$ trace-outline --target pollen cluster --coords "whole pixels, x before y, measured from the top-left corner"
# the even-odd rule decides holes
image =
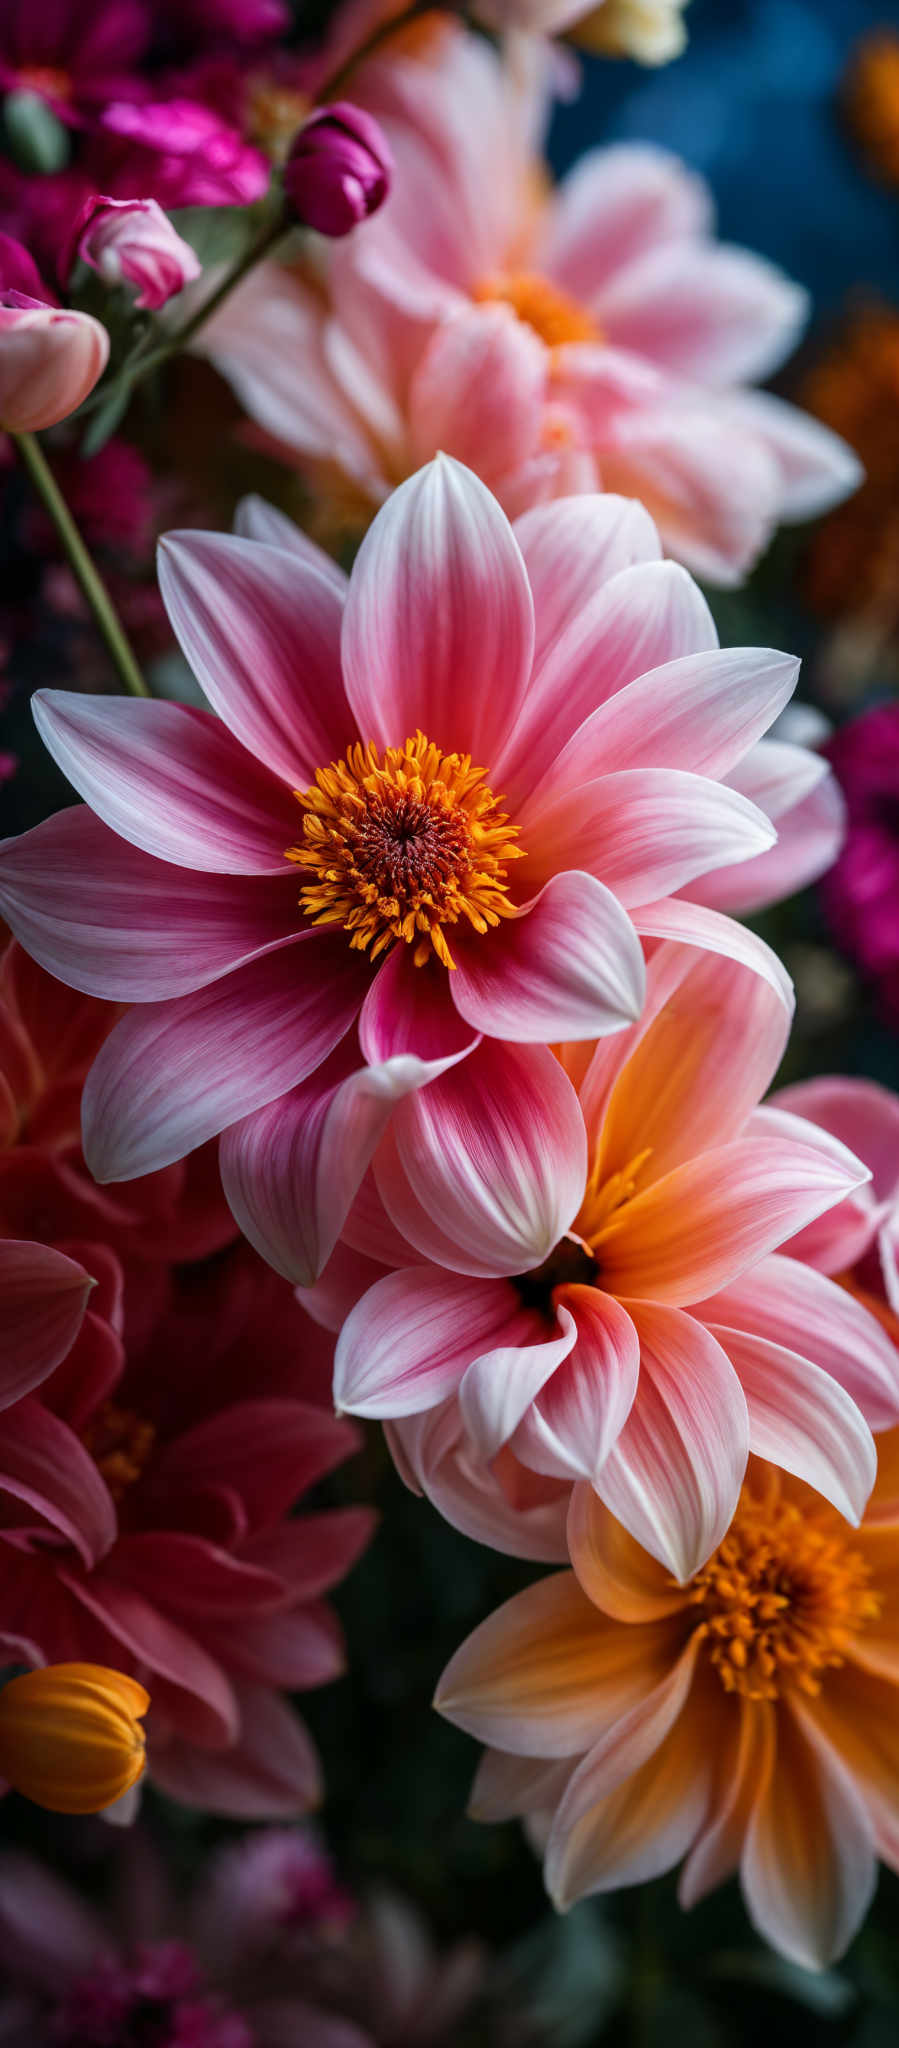
[[[106,1483],[113,1500],[117,1503],[122,1499],[130,1486],[140,1477],[154,1444],[156,1432],[154,1426],[136,1413],[111,1401],[105,1401],[83,1431],[82,1440]]]
[[[796,1688],[810,1697],[819,1693],[825,1671],[842,1663],[852,1635],[879,1612],[879,1598],[871,1588],[866,1560],[847,1545],[836,1515],[809,1518],[793,1502],[778,1498],[776,1477],[767,1498],[759,1500],[744,1489],[736,1517],[722,1544],[691,1583],[689,1599],[698,1607],[710,1657],[726,1690],[756,1701],[777,1699],[784,1689]]]
[[[475,288],[473,295],[477,301],[497,301],[509,305],[519,320],[532,328],[548,347],[553,348],[571,342],[596,341],[601,340],[601,331],[598,323],[587,309],[539,274],[511,273],[483,279]]]
[[[521,856],[516,833],[469,755],[444,754],[419,731],[401,747],[379,752],[374,743],[353,745],[344,759],[318,771],[314,785],[296,795],[304,811],[303,842],[287,850],[287,857],[311,874],[300,890],[300,906],[318,924],[342,924],[354,948],[369,952],[373,961],[396,940],[413,946],[415,965],[423,965],[433,953],[448,969],[455,966],[444,931],[462,918],[481,935],[516,910],[507,893],[507,864]]]

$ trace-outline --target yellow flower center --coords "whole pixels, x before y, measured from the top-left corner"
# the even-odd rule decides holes
[[[856,50],[845,81],[844,96],[847,120],[864,151],[872,171],[892,184],[899,184],[899,33],[884,27],[865,37]]]
[[[75,1814],[95,1813],[111,1805],[136,1783],[146,1766],[145,1737],[140,1722],[150,1706],[150,1696],[138,1682],[113,1669],[89,1664],[67,1663],[30,1671],[11,1680],[0,1693],[0,1773],[22,1794],[47,1810]]]
[[[94,1460],[114,1500],[118,1503],[132,1484],[140,1477],[155,1442],[156,1428],[134,1411],[106,1400],[82,1432],[82,1440],[85,1447]]]
[[[776,1474],[767,1498],[758,1499],[745,1488],[733,1524],[718,1550],[692,1581],[689,1598],[698,1607],[711,1661],[726,1690],[756,1701],[777,1699],[784,1689],[795,1688],[812,1697],[819,1692],[825,1670],[841,1665],[852,1636],[879,1612],[879,1598],[870,1588],[868,1567],[862,1555],[849,1547],[837,1514],[810,1517],[792,1502],[778,1498]]]
[[[523,852],[515,843],[517,835],[484,780],[485,769],[472,766],[470,755],[442,754],[420,731],[402,747],[379,751],[373,743],[352,745],[344,759],[318,771],[313,787],[295,793],[304,811],[302,844],[287,849],[287,857],[311,875],[300,891],[301,908],[319,925],[340,924],[350,936],[350,945],[376,958],[396,940],[414,946],[414,964],[422,966],[433,953],[449,969],[455,966],[443,929],[464,919],[481,935],[516,910],[507,893],[507,866]]]
[[[652,1154],[652,1147],[647,1147],[636,1154],[623,1169],[603,1178],[598,1155],[587,1183],[583,1202],[573,1229],[592,1249],[596,1249],[613,1217],[636,1194],[643,1171]]]
[[[479,302],[497,301],[509,305],[519,320],[531,327],[551,349],[569,342],[598,341],[602,339],[601,327],[589,311],[541,275],[521,272],[487,277],[475,286],[473,296]]]

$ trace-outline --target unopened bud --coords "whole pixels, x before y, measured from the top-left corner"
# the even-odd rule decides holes
[[[102,1811],[124,1795],[142,1775],[146,1760],[144,1731],[140,1724],[150,1705],[149,1694],[134,1680],[108,1667],[79,1663],[65,1663],[36,1669],[12,1679],[0,1693],[0,1773],[14,1788],[40,1807],[61,1813],[88,1814]]]
[[[331,237],[341,237],[381,206],[389,192],[394,165],[387,140],[376,120],[348,102],[338,102],[315,113],[300,129],[290,149],[284,172],[284,194],[296,221]]]
[[[157,310],[201,274],[201,265],[193,249],[178,233],[156,200],[149,198],[119,200],[97,195],[88,201],[77,222],[72,237],[70,262],[79,256],[111,286],[126,282],[139,287],[135,303],[139,309]]]

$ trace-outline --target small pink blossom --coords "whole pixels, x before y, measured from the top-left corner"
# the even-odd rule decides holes
[[[111,287],[126,281],[138,288],[135,303],[139,309],[157,310],[201,274],[202,266],[190,245],[180,236],[155,199],[113,199],[97,195],[87,203],[72,232],[72,261],[79,257]]]
[[[45,303],[15,290],[0,291],[0,429],[15,433],[34,432],[57,424],[74,412],[94,387],[105,369],[109,353],[109,335],[100,322],[87,314]]]

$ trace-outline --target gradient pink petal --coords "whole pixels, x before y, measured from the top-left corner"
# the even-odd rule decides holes
[[[547,1476],[595,1482],[627,1419],[638,1391],[641,1343],[629,1314],[612,1298],[594,1287],[570,1285],[560,1289],[555,1298],[557,1316],[570,1315],[575,1325],[575,1345],[536,1395],[513,1438],[512,1449],[530,1467]]]
[[[0,1241],[0,1286],[4,1339],[2,1366],[0,1370],[0,1406],[6,1408],[37,1387],[64,1359],[78,1335],[92,1287],[91,1277],[78,1262],[40,1243],[7,1239]]]
[[[380,1418],[408,1416],[434,1407],[456,1391],[467,1368],[481,1352],[532,1341],[542,1333],[539,1316],[523,1309],[514,1289],[507,1282],[456,1277],[427,1266],[392,1272],[374,1285],[348,1316],[339,1336],[334,1365],[334,1396],[337,1406],[352,1413]]]
[[[489,943],[472,938],[456,942],[456,967],[450,988],[458,1011],[474,1029],[520,1043],[601,1037],[624,1028],[640,1015],[646,986],[643,954],[631,922],[617,897],[594,875],[572,870],[553,874],[528,906],[489,935]]]

